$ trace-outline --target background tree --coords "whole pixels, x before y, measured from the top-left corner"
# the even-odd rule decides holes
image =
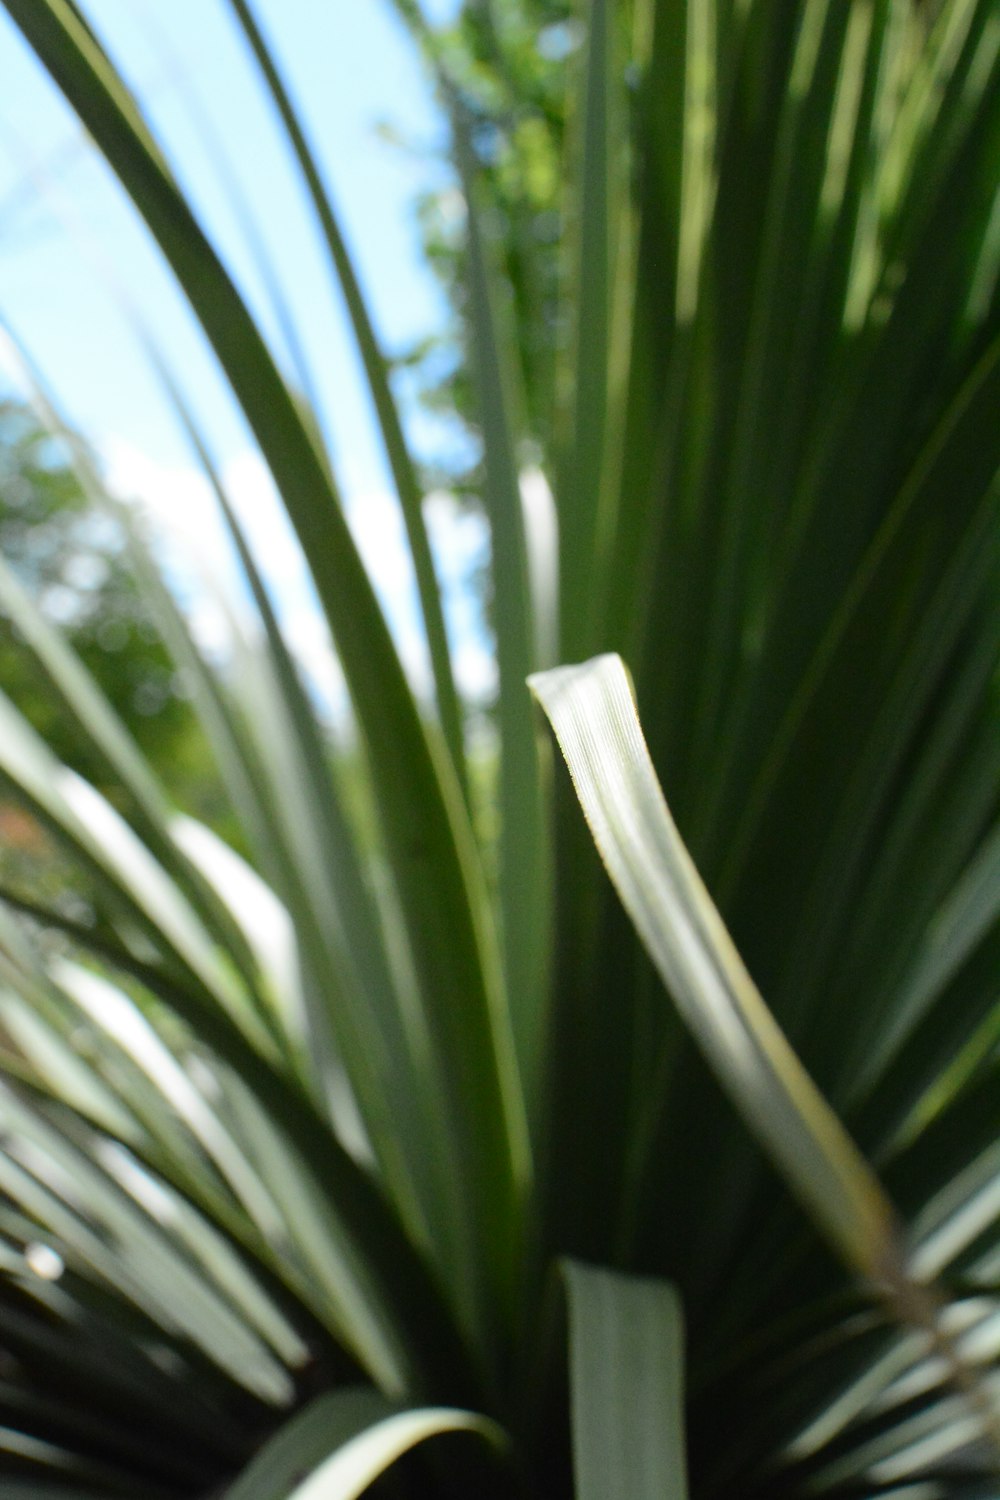
[[[217,790],[213,790],[204,742],[185,695],[182,677],[160,638],[150,609],[127,562],[122,528],[110,508],[98,508],[88,497],[65,442],[53,435],[27,403],[9,396],[0,401],[0,554],[49,620],[58,625],[177,802],[212,820],[224,816]],[[0,616],[0,685],[66,765],[79,772],[114,800],[115,788],[104,767],[68,723],[62,704],[49,690],[25,652],[16,627],[7,616]]]
[[[491,235],[504,272],[524,406],[524,436],[541,450],[551,442],[556,399],[556,367],[568,327],[559,287],[566,274],[563,233],[567,123],[567,70],[580,45],[581,29],[573,5],[564,0],[480,0],[461,6],[452,24],[430,27],[416,0],[390,0],[417,41],[429,69],[456,91],[465,112],[479,181],[489,206]],[[439,183],[416,200],[423,251],[444,288],[451,321],[443,330],[398,361],[427,410],[454,421],[475,437],[479,424],[467,345],[468,260],[465,214],[449,150],[437,159]],[[455,442],[429,458],[436,477],[459,493],[472,494],[482,487],[477,446]]]

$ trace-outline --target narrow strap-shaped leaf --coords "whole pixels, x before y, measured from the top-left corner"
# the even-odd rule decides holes
[[[503,1432],[494,1423],[473,1413],[447,1408],[421,1408],[397,1413],[360,1432],[331,1456],[291,1494],[288,1500],[354,1500],[370,1487],[376,1479],[412,1448],[438,1435],[464,1432],[475,1433],[498,1445],[504,1442]]]
[[[115,785],[128,793],[130,824],[182,888],[216,940],[231,959],[239,960],[242,974],[255,990],[257,977],[249,943],[223,897],[176,838],[177,821],[164,790],[127,729],[68,642],[44,617],[8,569],[0,567],[0,606],[9,612],[51,685]],[[69,452],[71,471],[95,511],[109,515],[122,527],[128,558],[136,572],[144,601],[150,606],[164,642],[195,701],[196,715],[212,749],[235,811],[252,837],[267,848],[271,841],[258,827],[260,767],[244,760],[249,747],[241,742],[220,684],[200,656],[176,604],[139,535],[133,511],[115,500],[105,489],[90,451],[63,419],[39,368],[13,331],[0,316],[0,335],[24,374],[40,421]],[[130,308],[126,307],[145,343],[149,345]]]
[[[466,766],[460,708],[453,675],[439,583],[423,515],[421,492],[388,381],[386,367],[329,193],[292,100],[247,0],[229,1],[264,77],[308,190],[350,317],[400,503],[411,552],[436,689],[441,727],[461,784],[467,792]]]
[[[257,741],[261,775],[257,787],[260,820],[272,831],[261,856],[295,915],[300,956],[312,979],[301,986],[308,1015],[311,1063],[321,1082],[329,1083],[331,1028],[372,1148],[395,1200],[414,1234],[426,1238],[427,1223],[439,1223],[444,1201],[439,1175],[447,1171],[447,1154],[439,1140],[440,1119],[433,1101],[434,1080],[422,1080],[415,1055],[428,1055],[427,1035],[414,1044],[411,1034],[420,1017],[408,1018],[389,962],[385,935],[316,715],[280,627],[272,600],[194,413],[155,347],[149,355],[217,500],[265,630],[261,650],[245,653],[250,674],[241,674],[240,688],[249,734]]]
[[[0,1154],[0,1178],[5,1192],[33,1218],[60,1237],[109,1286],[116,1287],[168,1331],[179,1330],[231,1376],[275,1406],[287,1405],[294,1395],[291,1379],[244,1320],[171,1240],[171,1235],[137,1206],[105,1170],[91,1162],[62,1135],[5,1090],[0,1093],[0,1120],[17,1137],[9,1158]],[[29,1152],[30,1169],[12,1157],[22,1149]]]
[[[58,930],[134,977],[189,1022],[240,1082],[253,1117],[267,1123],[267,1173],[274,1188],[310,1202],[310,1212],[323,1222],[322,1254],[329,1271],[325,1309],[314,1309],[320,1318],[334,1306],[333,1326],[340,1335],[349,1327],[353,1349],[364,1366],[389,1389],[478,1391],[478,1382],[451,1315],[434,1281],[375,1185],[318,1117],[302,1094],[256,1051],[222,1008],[206,1009],[202,997],[168,975],[146,965],[102,935],[6,893],[3,901]]]
[[[354,1387],[320,1395],[281,1426],[264,1445],[235,1482],[225,1491],[225,1500],[286,1500],[299,1483],[338,1448],[377,1422],[397,1412],[398,1408],[376,1390],[365,1387]]]
[[[138,1328],[148,1337],[152,1326],[128,1315],[123,1303],[119,1320],[106,1320],[61,1287],[43,1284],[38,1306],[53,1310],[56,1320],[29,1310],[20,1299],[12,1298],[9,1283],[5,1282],[4,1305],[5,1345],[19,1357],[36,1364],[41,1360],[80,1414],[92,1403],[140,1433],[145,1424],[149,1453],[165,1443],[174,1455],[168,1469],[178,1472],[182,1483],[197,1485],[199,1470],[204,1484],[203,1458],[212,1454],[228,1465],[239,1462],[246,1451],[246,1432],[216,1398],[209,1384],[200,1382],[198,1392],[157,1366],[154,1350],[134,1339]],[[4,1212],[4,1227],[20,1238],[29,1225],[16,1226],[10,1212]]]
[[[260,1336],[288,1368],[302,1367],[313,1355],[282,1309],[292,1306],[284,1286],[295,1279],[287,1274],[288,1242],[284,1236],[276,1237],[274,1248],[259,1235],[248,1233],[231,1236],[225,1223],[215,1222],[213,1202],[208,1213],[202,1212],[185,1189],[177,1187],[137,1151],[123,1151],[118,1140],[102,1132],[96,1133],[54,1100],[46,1100],[42,1092],[22,1086],[15,1092],[65,1140],[91,1155],[99,1154],[110,1176],[139,1205],[143,1219],[158,1222],[180,1253],[184,1274],[194,1273],[211,1292],[222,1295],[250,1330]],[[274,1278],[272,1264],[279,1264],[280,1278]],[[250,1241],[251,1262],[244,1248],[244,1241]],[[311,1317],[309,1321],[314,1336],[319,1327]],[[295,1305],[295,1316],[302,1322],[302,1310]],[[229,1222],[238,1224],[235,1215],[229,1214]]]
[[[497,294],[504,284],[497,273],[486,208],[481,199],[466,122],[456,104],[453,120],[457,152],[462,171],[468,217],[469,322],[484,450],[484,490],[491,535],[499,690],[500,766],[500,891],[507,993],[524,1092],[531,1110],[536,1107],[545,1027],[546,965],[551,919],[548,840],[535,730],[526,679],[539,664],[535,658],[536,634],[526,532],[517,455],[517,373],[509,352],[509,337]]]
[[[223,685],[204,660],[190,634],[181,609],[153,563],[130,508],[121,506],[107,493],[89,451],[63,419],[52,392],[32,355],[1,316],[0,329],[30,388],[32,404],[44,425],[64,444],[70,456],[71,469],[84,494],[99,511],[110,509],[124,529],[126,555],[163,641],[185,683],[198,720],[206,736],[227,795],[252,845],[261,852],[272,848],[273,825],[263,821],[264,804],[258,794],[263,772],[232,708]],[[153,340],[146,333],[134,309],[125,301],[122,306],[159,374],[166,373]]]
[[[840,1256],[886,1298],[895,1314],[926,1332],[965,1397],[976,1430],[998,1443],[1000,1434],[994,1400],[951,1339],[932,1294],[911,1268],[894,1210],[880,1183],[792,1050],[749,975],[685,847],[665,801],[644,740],[624,663],[614,654],[577,666],[565,667],[533,677],[531,685],[553,725],[593,836],[617,891],[682,1016],[719,1079],[814,1222]]]
[[[180,1062],[174,1058],[154,1027],[125,993],[102,976],[58,955],[50,963],[50,976],[62,995],[114,1041],[147,1076],[150,1088],[158,1090],[197,1140],[254,1219],[266,1225],[275,1212],[265,1185],[255,1177],[241,1150],[192,1083]]]
[[[60,1444],[39,1439],[6,1426],[0,1426],[0,1463],[38,1465],[53,1473],[59,1473],[100,1485],[105,1494],[120,1494],[127,1477],[122,1470],[95,1459],[85,1457]]]
[[[624,138],[621,130],[623,71],[616,44],[620,18],[610,0],[592,0],[588,7],[585,57],[576,109],[577,151],[576,190],[571,209],[573,301],[574,319],[571,379],[565,383],[572,394],[563,471],[558,482],[561,494],[561,609],[563,650],[579,651],[591,647],[605,573],[601,569],[602,500],[606,486],[608,456],[618,412],[610,390],[617,264],[626,193]]]
[[[292,376],[297,381],[310,412],[318,420],[320,404],[312,369],[279,267],[269,248],[257,214],[201,91],[197,88],[193,69],[187,68],[173,46],[166,29],[160,25],[154,9],[148,9],[142,18],[152,50],[169,74],[171,86],[184,105],[198,138],[200,148],[213,169],[269,303],[290,361]]]
[[[85,735],[104,760],[117,785],[124,786],[150,816],[142,831],[148,842],[159,832],[161,849],[169,844],[163,825],[169,813],[165,795],[148,763],[71,646],[32,601],[7,563],[0,557],[0,610],[11,620],[51,687],[58,693],[81,734]]]
[[[0,994],[0,1020],[17,1049],[17,1053],[4,1051],[0,1065],[6,1080],[45,1090],[78,1113],[113,1133],[117,1138],[131,1142],[139,1137],[140,1132],[117,1088],[109,1088],[89,1057],[84,1061],[66,1036],[60,1035],[31,1002],[35,996],[23,996],[20,989],[8,988],[5,972]],[[0,972],[7,970],[5,962]]]
[[[658,488],[664,453],[679,449],[675,439],[689,340],[678,337],[676,314],[683,161],[688,98],[686,56],[689,45],[689,7],[648,1],[635,9],[636,35],[631,64],[636,70],[637,85],[633,106],[643,159],[635,209],[636,218],[631,317],[628,336],[629,362],[622,439],[621,472],[615,547],[608,562],[606,628],[615,645],[631,639],[646,608],[661,527]],[[572,642],[564,640],[564,651],[572,653]]]
[[[733,696],[740,663],[735,641],[745,625],[746,589],[761,569],[753,553],[760,545],[758,527],[775,525],[783,496],[774,494],[766,508],[754,503],[783,434],[787,399],[782,378],[795,325],[802,317],[810,267],[809,245],[821,180],[815,157],[815,139],[838,92],[815,86],[830,52],[836,53],[837,24],[829,25],[829,0],[814,0],[798,8],[787,87],[777,96],[773,151],[768,176],[761,183],[759,216],[762,229],[746,293],[746,335],[736,334],[739,364],[726,414],[732,430],[726,474],[719,481],[717,535],[711,539],[710,608],[706,606],[706,638],[699,664],[697,723],[692,729],[692,761],[701,766],[729,747],[713,734],[720,706]],[[688,175],[690,126],[685,135],[685,181]],[[711,178],[711,161],[700,165],[699,175]],[[702,30],[711,29],[704,14],[699,23]]]
[[[279,1430],[225,1495],[223,1500],[354,1500],[407,1450],[433,1436],[450,1432],[475,1432],[499,1447],[505,1443],[503,1432],[490,1420],[470,1412],[445,1408],[399,1410],[373,1390],[352,1388],[321,1396]]]
[[[576,1500],[687,1500],[683,1383],[683,1332],[680,1302],[675,1289],[665,1281],[634,1277],[569,1261],[565,1268],[569,1318],[571,1418]]]
[[[92,1154],[95,1139],[122,1149],[168,1193],[172,1227],[212,1276],[226,1284],[230,1295],[286,1364],[301,1365],[307,1351],[297,1330],[307,1319],[315,1349],[331,1347],[330,1330],[317,1315],[315,1287],[293,1250],[286,1226],[261,1216],[254,1220],[235,1202],[178,1122],[169,1115],[165,1098],[149,1089],[150,1075],[144,1072],[81,1012],[51,1013],[46,1021],[33,1007],[47,998],[30,986],[24,995],[0,990],[0,1015],[34,1068],[12,1052],[0,1055],[4,1077],[12,1092],[68,1139]],[[108,1100],[130,1109],[135,1121],[121,1123],[95,1092],[99,1079],[107,1079]],[[72,1072],[66,1084],[66,1062],[77,1050],[87,1057],[87,1066],[76,1056],[78,1069],[89,1076],[89,1091],[80,1088]],[[62,1049],[54,1070],[49,1069],[47,1055],[53,1044]],[[219,1128],[227,1127],[222,1112],[215,1110]]]
[[[79,736],[89,745],[108,779],[127,794],[129,822],[191,902],[201,921],[239,967],[246,983],[255,988],[256,980],[250,949],[238,926],[217,893],[185,855],[171,836],[172,814],[164,792],[122,721],[66,639],[47,620],[0,558],[0,607],[15,625],[52,690],[58,695]]]
[[[150,227],[201,323],[274,475],[310,567],[331,627],[380,789],[379,810],[415,961],[439,1076],[437,1099],[447,1124],[446,1138],[461,1144],[448,1180],[454,1203],[442,1233],[452,1271],[448,1280],[466,1326],[486,1345],[498,1298],[509,1303],[516,1275],[519,1204],[531,1168],[526,1125],[485,880],[456,775],[428,735],[323,460],[251,316],[138,116],[137,106],[66,0],[6,0],[7,10],[84,121]]]
[[[996,827],[985,841],[927,928],[926,936],[914,953],[912,965],[896,1006],[896,1035],[889,1034],[884,1041],[885,1050],[895,1045],[932,1002],[943,993],[954,976],[1000,920],[1000,827]],[[874,1058],[875,1068],[885,1057]]]
[[[198,916],[160,864],[112,806],[82,778],[62,767],[10,700],[0,693],[0,780],[51,829],[71,855],[109,892],[117,910],[126,912],[174,965],[179,967],[202,993],[202,1004],[209,1008],[216,1004],[230,1012],[262,1051],[273,1045],[257,1008],[248,1005],[246,992],[237,981]]]
[[[685,848],[665,802],[643,738],[624,664],[609,654],[577,667],[560,668],[532,678],[532,687],[553,724],[598,848],[620,895],[673,998],[716,1073],[793,1188],[841,1254],[866,1277],[894,1283],[904,1272],[893,1212],[883,1190],[798,1061],[753,984]]]

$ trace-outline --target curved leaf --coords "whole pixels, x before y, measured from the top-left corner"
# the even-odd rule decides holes
[[[446,1432],[475,1432],[498,1446],[506,1442],[502,1430],[486,1418],[469,1412],[445,1408],[394,1409],[374,1391],[353,1388],[321,1397],[277,1434],[233,1486],[226,1491],[225,1500],[354,1500],[406,1451],[429,1438]]]
[[[552,723],[596,843],[617,890],[674,1001],[716,1075],[822,1233],[844,1260],[885,1295],[896,1315],[923,1330],[968,1402],[969,1417],[978,1431],[996,1442],[998,1427],[993,1394],[977,1378],[949,1332],[934,1297],[910,1261],[892,1204],[872,1171],[794,1053],[751,979],[673,822],[645,744],[624,664],[617,655],[604,655],[582,665],[559,668],[533,677],[530,684]]]
[[[552,723],[599,850],[621,898],[678,1007],[720,1079],[801,1198],[837,1249],[867,1278],[896,1280],[901,1270],[901,1250],[890,1205],[876,1179],[801,1066],[754,986],[685,848],[665,802],[641,730],[624,665],[616,655],[604,655],[580,666],[559,668],[533,677],[530,684]]]

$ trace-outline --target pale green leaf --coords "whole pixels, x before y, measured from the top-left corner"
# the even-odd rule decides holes
[[[323,1463],[306,1481],[295,1490],[288,1500],[355,1500],[387,1469],[413,1447],[437,1435],[462,1432],[476,1433],[498,1443],[503,1441],[502,1434],[494,1423],[472,1413],[443,1408],[427,1408],[399,1413],[385,1419],[352,1439]]]
[[[552,917],[549,840],[536,736],[525,679],[536,666],[537,624],[533,614],[535,598],[518,455],[520,406],[516,362],[511,356],[511,337],[492,219],[477,177],[466,124],[458,111],[453,122],[468,212],[469,324],[485,460],[484,499],[491,530],[496,651],[499,680],[498,722],[501,740],[499,778],[499,877],[504,967],[512,1028],[529,1116],[537,1115],[546,1018],[547,961]],[[540,558],[534,549],[536,580]]]
[[[901,1273],[892,1210],[877,1181],[802,1068],[753,984],[684,846],[666,804],[645,745],[625,669],[619,657],[607,655],[578,667],[559,668],[532,678],[532,687],[552,722],[598,848],[619,893],[674,1000],[715,1071],[797,1193],[840,1252],[867,1277],[893,1279]]]
[[[277,1433],[240,1478],[225,1494],[225,1500],[353,1500],[409,1449],[431,1437],[448,1432],[474,1432],[500,1447],[505,1441],[502,1431],[491,1421],[474,1413],[440,1407],[399,1411],[373,1390],[348,1388],[319,1398]]]
[[[571,1411],[576,1500],[687,1500],[683,1379],[683,1327],[679,1296],[669,1283],[568,1262],[565,1271],[569,1312]]]

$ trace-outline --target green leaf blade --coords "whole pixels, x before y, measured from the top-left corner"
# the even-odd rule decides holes
[[[617,656],[603,656],[579,667],[562,668],[533,677],[531,685],[554,727],[601,855],[624,903],[683,1016],[718,1075],[799,1196],[842,1254],[865,1276],[878,1280],[898,1272],[899,1253],[892,1210],[881,1188],[790,1049],[748,975],[684,847],[663,798],[643,737],[624,666]]]
[[[468,211],[469,320],[484,448],[484,496],[491,530],[499,691],[498,716],[501,740],[499,788],[500,835],[499,880],[506,993],[528,1115],[537,1117],[546,1026],[547,963],[552,919],[549,835],[538,750],[526,679],[538,665],[536,621],[517,446],[519,436],[516,370],[509,355],[510,335],[497,294],[504,286],[490,239],[488,217],[478,186],[466,123],[457,112],[454,125]]]
[[[683,1372],[683,1322],[678,1294],[670,1284],[570,1262],[564,1268],[569,1312],[571,1406],[576,1500],[688,1500],[685,1451]]]
[[[471,1412],[445,1408],[397,1409],[373,1391],[359,1388],[340,1391],[320,1397],[277,1433],[241,1477],[225,1494],[225,1500],[355,1500],[406,1451],[430,1438],[451,1432],[473,1432],[496,1446],[504,1446],[504,1434],[492,1421]]]
[[[436,690],[438,709],[443,736],[461,785],[467,794],[467,777],[461,709],[455,684],[439,580],[424,517],[420,487],[391,391],[386,366],[351,257],[329,193],[293,101],[247,0],[228,0],[261,72],[307,189],[349,315],[398,496],[409,542]]]
[[[531,1174],[529,1141],[489,896],[457,774],[437,736],[422,720],[370,580],[355,546],[331,476],[257,326],[157,148],[130,94],[72,5],[63,0],[8,0],[8,12],[85,123],[147,223],[204,329],[275,479],[312,574],[336,643],[362,736],[381,791],[378,805],[432,1044],[442,1139],[448,1146],[449,1211],[438,1227],[447,1283],[464,1329],[486,1355],[498,1307],[510,1311],[519,1272],[517,1229]]]

